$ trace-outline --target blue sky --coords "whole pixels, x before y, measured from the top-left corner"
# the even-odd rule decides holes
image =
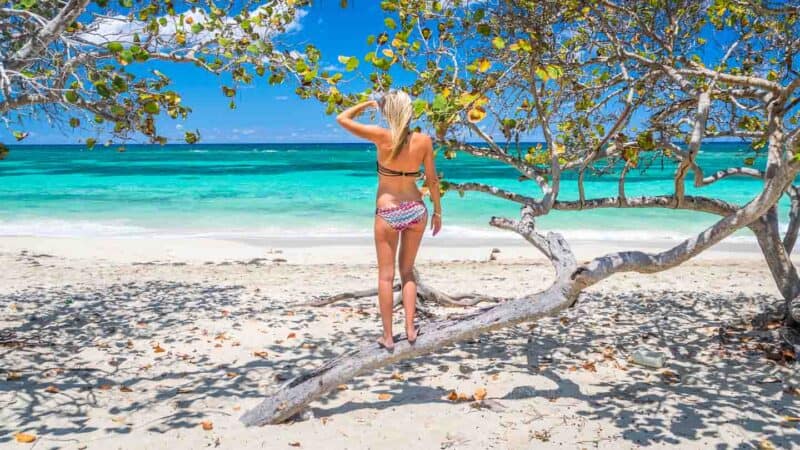
[[[165,117],[159,121],[161,133],[182,143],[184,130],[200,129],[203,143],[264,142],[345,142],[356,141],[353,137],[338,129],[333,118],[324,114],[324,107],[314,100],[305,101],[298,99],[291,84],[284,86],[269,86],[265,79],[257,78],[252,85],[240,88],[236,98],[237,109],[231,110],[220,89],[223,80],[189,65],[158,63],[147,66],[157,68],[173,79],[173,88],[182,94],[184,103],[194,110],[187,120],[173,120]],[[351,0],[347,9],[341,8],[338,0],[317,1],[299,21],[299,30],[281,38],[299,43],[312,42],[322,51],[325,64],[339,67],[337,55],[363,55],[367,52],[366,35],[382,31],[384,16],[377,1]],[[22,144],[76,144],[95,134],[88,130],[57,129],[41,119],[23,128],[31,133]],[[0,127],[0,142],[15,143],[11,133],[4,127]]]

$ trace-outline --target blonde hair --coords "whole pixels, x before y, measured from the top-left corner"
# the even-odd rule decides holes
[[[389,159],[392,160],[396,158],[406,141],[410,133],[409,127],[413,114],[413,109],[411,99],[409,95],[403,91],[399,90],[393,90],[384,95],[380,100],[380,109],[382,114],[386,119],[391,133],[392,149]]]

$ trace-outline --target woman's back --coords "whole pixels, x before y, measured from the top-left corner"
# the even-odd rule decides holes
[[[403,146],[394,159],[390,158],[392,151],[392,143],[390,131],[385,129],[385,138],[376,142],[378,169],[378,187],[376,201],[377,207],[385,207],[405,201],[416,201],[421,200],[422,195],[416,183],[418,173],[426,155],[430,148],[430,138],[426,135],[419,133],[412,133],[408,136],[407,143]]]
[[[407,342],[412,346],[418,337],[414,322],[417,294],[413,266],[429,218],[429,213],[417,184],[420,166],[425,165],[426,179],[434,211],[430,214],[431,228],[435,236],[441,228],[441,210],[438,179],[436,173],[431,140],[427,135],[409,132],[414,110],[410,97],[402,91],[390,91],[377,100],[371,100],[354,105],[341,112],[337,117],[337,122],[354,135],[372,142],[376,147],[378,185],[374,221],[375,246],[378,265],[378,297],[384,335],[377,342],[391,352],[394,347],[392,328],[392,315],[394,307],[393,291],[396,261],[400,271],[402,297],[406,318],[406,328]],[[385,119],[389,129],[374,125],[361,124],[353,120],[364,110],[371,107],[378,108]]]

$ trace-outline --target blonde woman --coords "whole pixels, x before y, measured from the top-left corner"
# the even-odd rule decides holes
[[[409,128],[413,113],[411,98],[403,91],[391,91],[376,101],[366,101],[347,109],[337,116],[337,122],[350,133],[374,143],[377,149],[377,161],[378,183],[374,229],[374,235],[378,266],[378,288],[379,306],[383,328],[383,336],[377,342],[391,352],[394,347],[392,328],[393,292],[396,255],[400,275],[407,339],[413,345],[417,337],[417,330],[414,326],[417,286],[413,271],[414,263],[428,220],[428,212],[416,182],[420,174],[419,167],[424,164],[427,184],[433,206],[431,225],[434,237],[442,227],[439,184],[436,172],[431,137],[421,133],[411,132]],[[388,129],[373,125],[366,125],[353,120],[369,107],[377,108],[388,125]]]

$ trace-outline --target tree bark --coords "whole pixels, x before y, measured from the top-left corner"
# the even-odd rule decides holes
[[[336,387],[361,374],[402,360],[429,353],[456,342],[474,337],[489,331],[552,315],[572,305],[576,299],[570,275],[578,265],[568,245],[560,235],[550,233],[547,237],[539,236],[532,237],[553,262],[556,272],[556,281],[547,289],[531,296],[508,301],[456,319],[433,322],[421,327],[417,340],[413,346],[404,340],[397,341],[393,351],[389,352],[375,343],[369,343],[350,353],[335,359],[312,371],[298,377],[281,386],[261,403],[243,415],[240,420],[247,425],[275,424],[285,421],[301,411],[311,402],[319,398]],[[506,227],[517,226],[520,233],[535,233],[522,222],[502,221],[499,226]]]
[[[786,303],[786,325],[796,327],[800,326],[800,279],[795,266],[791,260],[789,252],[781,239],[779,231],[776,207],[772,207],[769,212],[760,219],[752,224],[751,228],[756,236],[758,242],[774,280]]]
[[[465,307],[474,306],[482,302],[496,303],[507,300],[506,298],[489,296],[476,293],[450,295],[443,292],[422,281],[418,271],[414,268],[414,272],[417,283],[417,291],[418,307],[420,302],[424,304],[427,303],[435,304],[446,307]],[[378,296],[378,288],[373,288],[358,291],[345,292],[335,295],[316,299],[306,303],[306,305],[319,307],[331,304],[339,301]],[[399,283],[393,284],[393,292],[399,292],[401,287]],[[394,303],[396,307],[401,301],[401,296],[396,296]]]
[[[65,29],[83,13],[89,3],[89,0],[69,0],[63,7],[56,16],[49,21],[32,37],[4,63],[7,69],[12,70],[19,71],[28,66],[32,63],[32,59],[39,55],[48,45],[61,36]]]

